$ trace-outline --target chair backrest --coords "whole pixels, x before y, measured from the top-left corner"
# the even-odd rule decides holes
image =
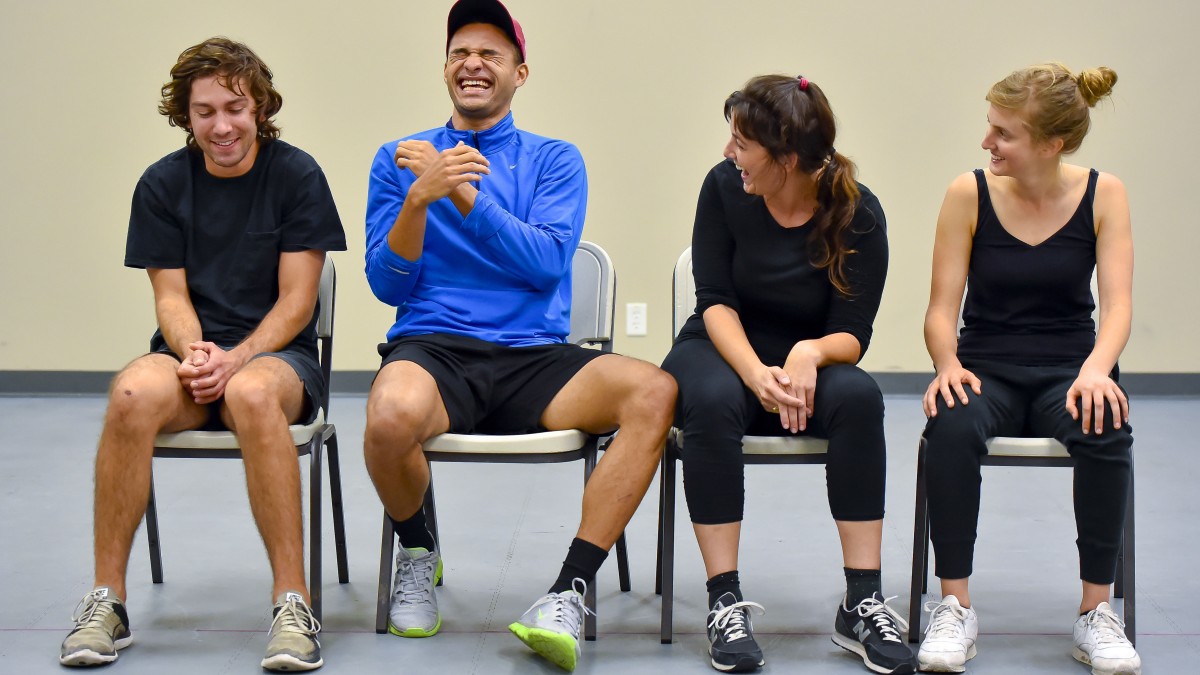
[[[676,263],[673,274],[673,335],[677,335],[687,320],[694,313],[696,305],[696,290],[692,266],[691,248],[687,247],[682,253]]]
[[[599,344],[604,351],[612,351],[611,341],[615,315],[616,275],[611,259],[602,247],[587,241],[581,241],[573,257],[572,268],[572,302],[568,340],[576,344]]]
[[[333,342],[333,332],[335,308],[336,284],[336,274],[335,265],[327,253],[321,275],[318,292],[319,313],[316,327],[321,369],[326,382],[326,399],[318,403],[327,417],[329,404],[328,398],[332,366]]]

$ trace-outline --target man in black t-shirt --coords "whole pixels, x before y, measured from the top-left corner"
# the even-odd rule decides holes
[[[75,628],[62,643],[60,662],[71,667],[111,663],[132,640],[125,605],[125,575],[132,539],[148,503],[154,437],[159,433],[204,428],[227,428],[236,431],[243,453],[250,504],[273,570],[275,609],[263,667],[275,670],[311,670],[323,665],[304,575],[299,470],[288,424],[311,421],[325,401],[327,387],[317,359],[315,326],[318,287],[326,251],[346,249],[344,234],[326,179],[311,156],[279,140],[273,118],[283,104],[267,67],[246,45],[215,37],[182,52],[163,88],[159,112],[187,132],[187,145],[150,166],[138,182],[132,204],[125,265],[147,270],[153,288],[158,328],[151,340],[151,353],[134,360],[115,377],[97,453],[95,507],[95,583],[77,609]]]

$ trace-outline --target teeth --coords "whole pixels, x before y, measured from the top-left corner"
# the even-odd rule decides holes
[[[216,142],[216,145],[223,147],[227,147],[232,145],[235,141],[237,139],[234,139],[229,141],[223,142]]]
[[[487,83],[481,80],[465,80],[461,83],[463,87],[478,87],[483,88],[487,86]]]
[[[735,167],[740,171],[744,171],[744,168],[740,165],[735,163]]]

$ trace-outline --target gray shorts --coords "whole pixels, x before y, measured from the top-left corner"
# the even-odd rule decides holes
[[[251,360],[266,356],[278,358],[288,364],[297,374],[304,388],[304,403],[297,424],[308,424],[314,421],[318,409],[327,404],[328,396],[327,385],[319,361],[306,351],[293,345],[289,345],[279,352],[266,352],[255,355]],[[199,430],[216,431],[227,429],[220,416],[220,407],[223,402],[223,398],[208,405],[209,418]],[[154,353],[167,355],[179,361],[179,356],[168,347],[165,346]],[[222,346],[222,349],[231,349],[232,347]]]

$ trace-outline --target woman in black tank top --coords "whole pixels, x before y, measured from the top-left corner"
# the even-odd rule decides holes
[[[937,224],[930,301],[925,320],[925,338],[937,372],[924,397],[931,536],[943,600],[931,605],[930,629],[918,655],[922,670],[959,673],[974,654],[978,623],[968,590],[979,510],[980,464],[988,439],[997,436],[1051,436],[1063,443],[1075,460],[1074,497],[1082,587],[1081,615],[1074,628],[1075,657],[1104,673],[1140,673],[1140,660],[1108,602],[1115,571],[1130,477],[1131,436],[1126,395],[1116,381],[1117,360],[1130,337],[1133,253],[1128,201],[1123,183],[1112,175],[1065,163],[1062,157],[1077,150],[1088,129],[1089,108],[1110,92],[1117,75],[1106,67],[1073,75],[1059,63],[1017,70],[989,91],[988,127],[981,146],[990,153],[988,169],[959,175],[948,189]],[[1092,270],[1099,289],[1099,327],[1093,322]]]

